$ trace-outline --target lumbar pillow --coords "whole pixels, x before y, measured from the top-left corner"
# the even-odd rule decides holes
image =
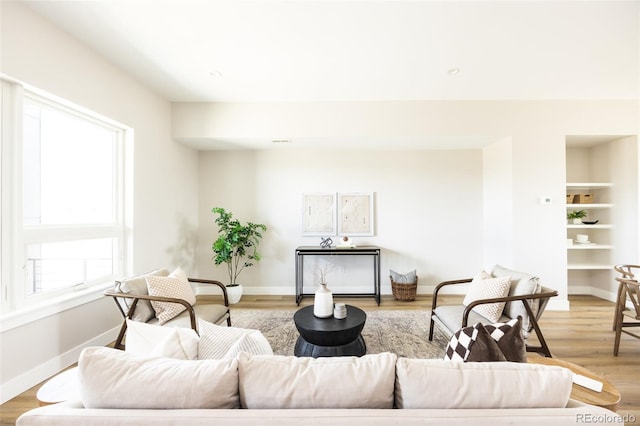
[[[397,355],[390,353],[385,353],[355,357],[327,357],[323,358],[253,355],[242,353],[238,356],[240,384],[239,392],[242,408],[259,409],[343,408],[364,408],[393,409],[395,373]]]
[[[506,361],[506,359],[496,342],[481,323],[478,323],[473,326],[462,328],[455,332],[450,341],[445,352],[444,360],[449,360],[465,362],[481,362]]]
[[[241,352],[245,352],[257,355],[261,354],[268,355],[272,355],[273,351],[268,341],[259,330],[245,329],[233,327],[225,327],[214,324],[198,318],[198,327],[200,334],[198,349],[198,359],[217,359],[234,358]]]
[[[392,281],[396,283],[404,283],[411,284],[416,283],[417,279],[416,270],[411,271],[405,274],[400,274],[392,270],[390,270],[390,276]]]
[[[136,355],[105,347],[89,347],[82,351],[78,364],[78,375],[80,386],[82,403],[87,408],[158,409],[239,408],[237,360],[179,360],[168,358]]]
[[[525,363],[527,362],[526,353],[526,347],[523,335],[522,323],[520,317],[511,320],[506,323],[497,323],[485,325],[485,328],[488,333],[497,344],[507,361]]]
[[[538,277],[526,273],[510,270],[499,265],[495,265],[491,272],[492,277],[509,277],[511,281],[511,287],[509,292],[509,296],[515,296],[541,293],[541,286]],[[528,313],[520,300],[507,303],[504,309],[505,315],[511,318],[522,317],[524,330],[529,330],[530,326]],[[534,315],[537,313],[540,299],[528,300]]]
[[[440,360],[399,358],[396,365],[396,380],[395,403],[397,408],[406,409],[424,409],[533,408],[563,408],[567,405],[572,388],[573,375],[569,369],[553,366],[505,362],[493,363],[462,363]]]
[[[507,296],[510,288],[510,277],[492,278],[485,278],[490,276],[483,271],[474,278],[462,303],[466,306],[475,301],[481,299],[487,299]],[[497,302],[495,303],[483,304],[475,306],[472,310],[486,318],[491,322],[497,322],[500,318],[506,302]]]
[[[185,274],[180,267],[167,277],[147,276],[146,279],[149,295],[182,299],[192,305],[196,303],[196,298],[192,288]],[[151,301],[153,307],[160,324],[162,325],[186,310],[185,306],[179,303]]]
[[[165,269],[160,269],[147,274],[122,280],[116,282],[115,290],[118,292],[137,295],[148,295],[147,283],[145,277],[148,276],[169,276],[169,271]],[[149,300],[138,300],[135,310],[131,319],[135,321],[147,322],[149,320],[155,317],[155,312]],[[126,314],[134,300],[135,299],[120,298],[118,300]]]
[[[165,327],[127,320],[127,334],[126,339],[125,352],[133,354],[167,357],[177,359],[189,359],[193,360],[198,358],[198,349],[199,337],[193,329],[178,327]]]

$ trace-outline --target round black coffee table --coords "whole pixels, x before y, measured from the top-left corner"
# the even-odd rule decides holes
[[[313,305],[298,310],[294,315],[294,322],[300,334],[295,346],[294,353],[297,356],[322,357],[341,356],[363,356],[366,352],[366,345],[361,335],[366,319],[366,312],[354,306],[346,305],[347,315],[345,319],[325,318],[318,318],[313,315]]]

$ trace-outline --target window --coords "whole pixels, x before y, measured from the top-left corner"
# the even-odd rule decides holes
[[[2,204],[12,200],[16,207],[2,210],[4,223],[9,215],[10,228],[3,223],[2,250],[3,306],[12,311],[57,297],[72,296],[75,292],[112,282],[115,277],[123,274],[125,243],[124,208],[124,148],[126,129],[109,120],[27,89],[17,91],[18,101],[10,104],[2,103],[3,129],[2,148],[3,166],[11,169],[16,179],[7,179],[7,172],[3,170],[3,191]],[[15,127],[16,131],[4,132],[6,125]],[[12,120],[6,117],[19,117]]]

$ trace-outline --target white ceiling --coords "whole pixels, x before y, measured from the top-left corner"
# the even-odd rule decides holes
[[[82,1],[24,1],[30,7],[169,100],[225,102],[344,101],[446,99],[637,99],[640,88],[639,1],[558,2],[554,1],[308,1],[124,1],[104,0]],[[458,75],[448,75],[448,69],[460,68]]]

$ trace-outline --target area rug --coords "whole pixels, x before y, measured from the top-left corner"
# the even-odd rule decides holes
[[[418,358],[442,358],[448,339],[436,328],[433,341],[428,341],[429,318],[430,312],[422,310],[377,310],[368,312],[365,326],[362,332],[367,348],[367,354],[372,354],[384,352],[391,352],[403,357]],[[231,309],[232,326],[260,330],[272,346],[275,355],[293,355],[294,346],[299,334],[293,321],[293,316],[296,310],[269,310],[247,309]]]

